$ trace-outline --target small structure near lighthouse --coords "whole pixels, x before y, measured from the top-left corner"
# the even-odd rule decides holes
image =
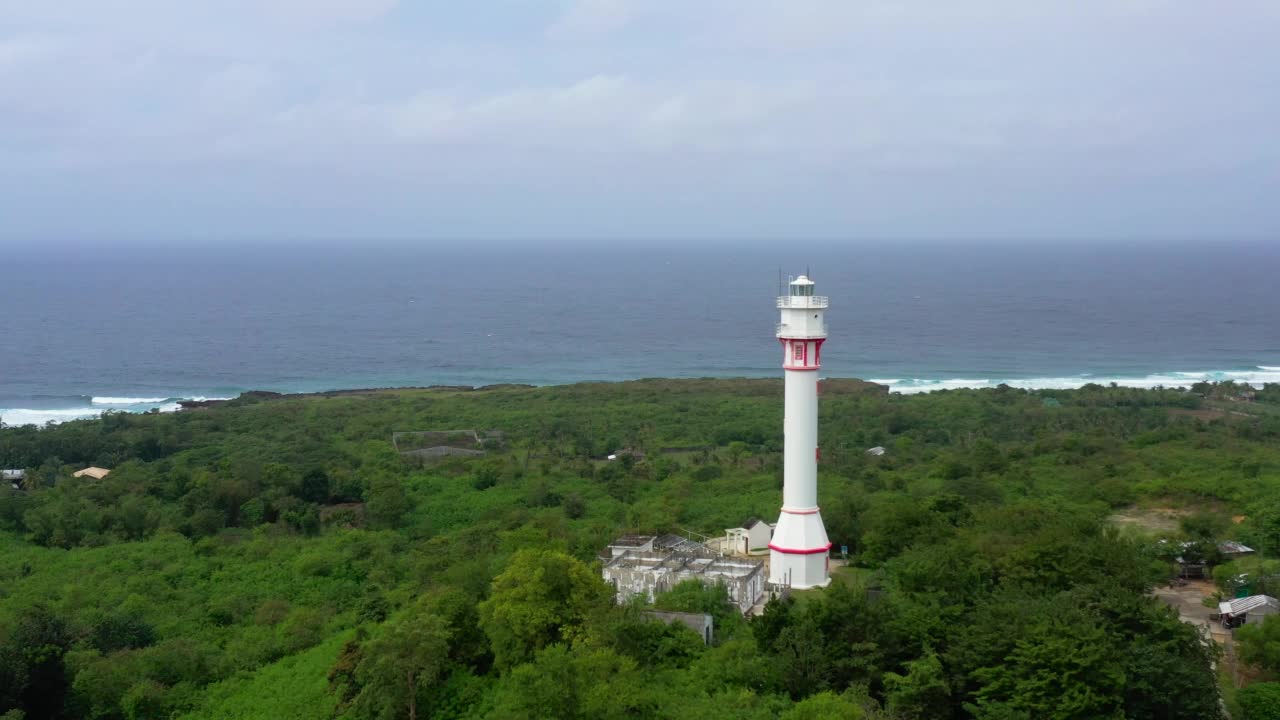
[[[642,596],[651,603],[658,594],[668,591],[685,580],[696,580],[708,586],[723,586],[730,602],[746,615],[760,602],[766,590],[763,563],[755,560],[728,557],[700,543],[688,540],[677,535],[649,536],[628,535],[615,540],[601,555],[603,579],[614,587],[617,602],[621,604],[636,596]]]
[[[771,584],[803,589],[827,586],[829,580],[828,555],[831,545],[824,527],[817,501],[817,465],[819,457],[817,426],[818,374],[821,364],[821,349],[827,335],[824,318],[828,297],[814,295],[815,283],[804,275],[789,281],[788,294],[777,298],[777,305],[781,315],[776,334],[782,346],[785,383],[784,428],[784,486],[781,512],[769,545],[770,555],[769,580]]]

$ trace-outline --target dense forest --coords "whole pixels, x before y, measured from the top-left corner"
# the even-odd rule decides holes
[[[116,414],[44,428],[0,428],[0,468],[26,469],[20,488],[0,487],[0,719],[595,718],[1134,719],[1279,718],[1280,620],[1251,627],[1240,641],[1257,681],[1241,691],[1220,674],[1219,650],[1150,593],[1175,575],[1172,547],[1235,538],[1258,550],[1250,565],[1217,563],[1224,588],[1244,571],[1280,577],[1280,387],[1197,386],[1192,392],[1091,386],[1075,391],[965,390],[902,397],[854,380],[825,380],[822,385],[820,495],[829,535],[849,555],[830,587],[771,602],[759,617],[744,618],[726,602],[723,588],[683,585],[657,599],[662,609],[708,612],[718,621],[712,645],[685,627],[646,621],[639,606],[617,606],[595,558],[620,533],[721,533],[751,516],[774,519],[780,501],[782,382],[770,380],[650,380],[552,387],[439,388],[300,396],[249,394],[221,405],[169,414]],[[472,429],[485,433],[485,456],[435,458],[397,452],[392,433]],[[1155,507],[1175,510],[1181,524],[1164,533],[1113,522],[1118,511]],[[89,465],[112,469],[101,481],[71,474]]]

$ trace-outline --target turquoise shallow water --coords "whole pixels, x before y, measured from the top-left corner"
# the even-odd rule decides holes
[[[779,273],[811,272],[831,302],[824,374],[882,380],[900,392],[1009,382],[1027,387],[1065,387],[1091,381],[1146,385],[1182,385],[1204,377],[1280,383],[1280,252],[1271,244],[1081,244],[1060,246],[779,244],[606,250],[465,248],[143,250],[78,252],[26,250],[5,253],[0,320],[0,416],[6,423],[54,421],[115,408],[170,407],[177,398],[231,396],[248,389],[307,391],[348,387],[516,382],[544,384],[659,376],[770,376],[779,373],[778,345],[772,336]]]

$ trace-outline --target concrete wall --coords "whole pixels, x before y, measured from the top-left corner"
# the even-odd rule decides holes
[[[772,536],[772,529],[767,523],[759,522],[748,530],[750,550],[763,549],[767,548]]]
[[[1277,613],[1276,609],[1268,605],[1264,605],[1251,609],[1246,613],[1245,624],[1261,624],[1267,616],[1273,615]]]
[[[668,591],[679,583],[689,579],[695,579],[708,586],[724,583],[729,599],[745,614],[764,593],[764,580],[762,566],[745,563],[719,560],[707,560],[704,565],[676,568],[660,567],[660,561],[651,564],[633,565],[606,565],[602,572],[603,578],[614,585],[619,604],[641,594],[651,603],[657,594]]]
[[[694,631],[702,638],[705,645],[710,645],[714,638],[714,621],[712,616],[708,614],[656,611],[646,611],[643,615],[652,620],[664,622],[668,624],[679,623],[684,625]]]

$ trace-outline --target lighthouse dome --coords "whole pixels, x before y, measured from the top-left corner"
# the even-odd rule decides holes
[[[791,297],[808,297],[814,295],[814,285],[816,284],[805,275],[802,275],[789,282],[789,289]]]

